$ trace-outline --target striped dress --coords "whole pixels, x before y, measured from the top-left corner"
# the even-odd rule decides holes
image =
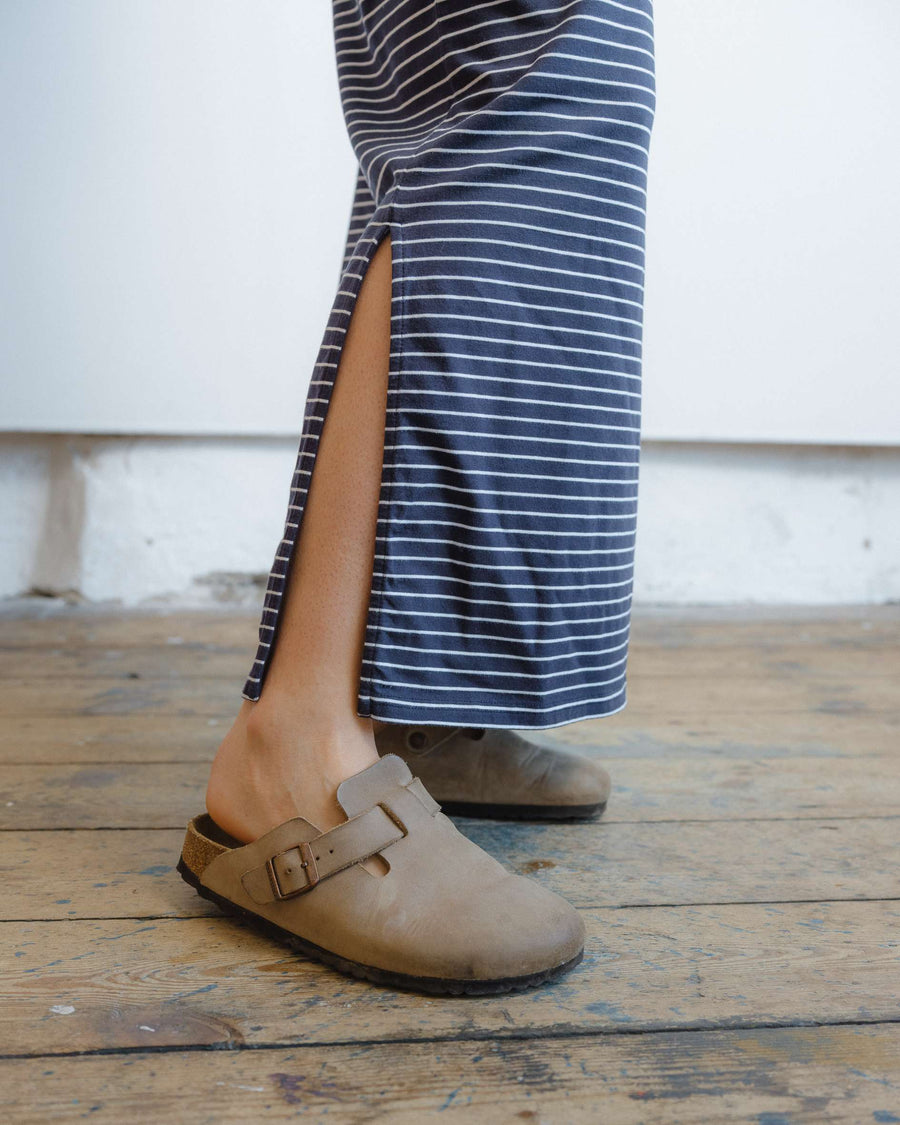
[[[358,714],[392,722],[543,729],[624,708],[638,497],[645,212],[648,152],[655,102],[652,0],[462,0],[333,0],[336,58],[344,117],[359,168],[342,272],[310,387],[284,532],[268,579],[256,657],[241,694],[258,700],[273,649],[290,561],[302,527],[304,503],[346,331],[366,267],[385,234],[392,240],[391,344],[383,470],[365,649],[358,687]]]

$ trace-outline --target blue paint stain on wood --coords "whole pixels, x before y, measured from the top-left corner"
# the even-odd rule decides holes
[[[144,932],[154,931],[157,927],[154,925],[149,925],[137,929],[137,930],[119,934],[99,936],[96,941],[116,941]]]
[[[888,1087],[892,1086],[891,1079],[884,1077],[877,1077],[861,1069],[853,1067],[848,1068],[849,1073],[856,1075],[869,1081],[877,1083]]]
[[[212,983],[205,986],[190,991],[177,993],[170,998],[172,1000],[182,1000],[189,997],[213,991],[218,987],[218,983]]]
[[[624,1012],[616,1005],[608,1002],[600,1001],[595,1001],[585,1006],[585,1010],[595,1014],[607,1017],[615,1022],[633,1022],[631,1016]]]
[[[438,1108],[439,1112],[448,1108],[459,1092],[460,1087],[450,1092],[442,1104]]]

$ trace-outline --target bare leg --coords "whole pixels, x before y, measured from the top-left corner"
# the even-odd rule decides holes
[[[350,323],[314,469],[307,505],[281,612],[280,629],[259,701],[244,702],[212,765],[206,805],[216,823],[245,843],[298,814],[324,830],[345,820],[335,796],[338,783],[377,760],[372,721],[356,715],[356,699],[371,578],[382,461],[390,342],[391,250],[387,234],[370,260]]]

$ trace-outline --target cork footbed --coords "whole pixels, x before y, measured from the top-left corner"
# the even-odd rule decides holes
[[[228,850],[242,846],[240,841],[231,836],[219,827],[207,813],[195,817],[188,825],[182,851],[182,860],[192,873],[199,878],[206,866],[218,855]]]

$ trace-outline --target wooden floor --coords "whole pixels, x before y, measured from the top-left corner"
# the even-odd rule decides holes
[[[220,915],[183,884],[174,870],[187,817],[202,810],[207,764],[235,711],[255,644],[256,615],[106,613],[37,601],[9,607],[1,614],[0,798],[3,886],[0,1117],[4,1121],[254,1122],[294,1118],[418,1123],[436,1116],[474,1122],[720,1122],[900,1122],[900,609],[636,612],[629,668],[629,706],[612,718],[539,733],[597,756],[612,772],[614,788],[607,814],[596,824],[547,825],[458,822],[499,860],[566,896],[583,911],[590,937],[584,963],[564,981],[526,994],[488,999],[430,999],[355,982],[296,956]]]

